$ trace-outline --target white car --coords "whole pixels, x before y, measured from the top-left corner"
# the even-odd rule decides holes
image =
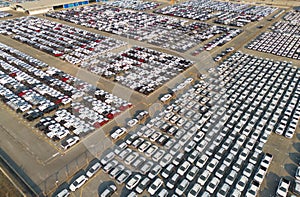
[[[185,191],[189,185],[189,181],[187,179],[183,179],[180,183],[175,190],[175,193],[179,195],[180,196],[182,196]]]
[[[153,195],[158,191],[161,186],[162,186],[163,182],[160,178],[157,178],[150,186],[148,189],[148,192],[152,195]]]
[[[276,195],[280,197],[286,197],[289,189],[290,183],[289,181],[283,178],[281,178],[277,189],[276,191]]]
[[[264,155],[264,157],[261,162],[260,165],[268,169],[271,163],[273,156],[271,154],[267,153]]]
[[[57,194],[55,197],[68,197],[70,194],[68,189],[64,189],[62,190],[58,193]]]
[[[163,168],[159,165],[155,165],[157,166],[154,166],[151,170],[148,175],[149,178],[152,179],[156,177],[160,172],[162,169]]]
[[[200,169],[196,166],[193,166],[189,171],[186,176],[186,177],[189,181],[193,181],[197,174],[198,174],[199,170]]]
[[[74,136],[72,137],[71,137],[67,139],[62,142],[61,143],[61,147],[65,150],[69,148],[79,142],[80,138],[78,136]]]
[[[163,167],[165,167],[170,163],[173,158],[173,156],[171,154],[167,153],[160,159],[160,160],[159,164]]]
[[[182,176],[186,173],[191,164],[187,161],[184,161],[180,167],[178,168],[177,173]]]
[[[110,152],[104,156],[102,160],[101,158],[101,161],[100,161],[102,165],[105,165],[115,157],[115,153],[114,152]]]
[[[290,139],[293,138],[295,131],[290,129],[288,129],[285,134],[285,137]]]
[[[204,170],[200,176],[199,177],[197,181],[200,185],[204,186],[204,185],[208,179],[211,174],[208,170]]]
[[[148,157],[151,157],[158,149],[158,147],[154,145],[152,145],[145,151],[145,155]]]
[[[143,142],[138,148],[139,152],[143,152],[148,149],[151,145],[151,142],[147,141]]]
[[[176,173],[172,175],[169,179],[169,180],[166,184],[166,185],[169,189],[173,189],[177,183],[180,178],[180,175]]]
[[[240,191],[243,192],[245,188],[248,181],[248,178],[247,177],[243,175],[243,177],[242,175],[236,184],[236,188]]]
[[[87,173],[86,171],[86,175],[89,179],[90,178],[100,170],[101,166],[102,165],[98,162],[94,164],[88,169]]]
[[[202,168],[206,163],[209,157],[205,154],[202,154],[204,155],[200,155],[202,156],[197,160],[196,165],[197,166],[200,168]]]
[[[218,178],[214,177],[212,179],[207,186],[206,189],[210,194],[213,194],[217,187],[220,181]]]
[[[197,197],[199,193],[202,188],[200,184],[196,183],[195,183],[187,195],[187,197]]]
[[[111,138],[115,140],[117,139],[127,132],[127,129],[125,128],[118,128],[118,129],[114,131],[111,135]]]
[[[228,175],[227,176],[225,180],[225,182],[231,186],[234,182],[236,178],[238,173],[234,170],[231,170],[230,174]]]
[[[258,182],[260,185],[262,183],[266,174],[267,169],[266,168],[261,166],[257,172],[256,173],[254,177],[254,180]]]
[[[255,166],[251,163],[247,163],[249,164],[244,168],[243,172],[243,176],[244,175],[249,178],[251,176]]]
[[[165,151],[161,149],[157,151],[156,150],[155,154],[152,155],[152,159],[156,162],[157,162],[162,158],[165,153]]]
[[[255,181],[253,181],[247,191],[245,195],[247,197],[256,197],[258,194],[259,187],[260,185]]]
[[[299,180],[295,180],[295,185],[293,189],[294,193],[300,195],[300,181]]]
[[[139,121],[138,120],[134,118],[135,119],[132,119],[127,122],[127,126],[132,127],[133,127],[138,124]]]
[[[142,178],[141,175],[137,174],[134,176],[127,182],[126,187],[127,189],[131,190],[139,183]]]
[[[82,186],[88,179],[85,175],[80,175],[82,176],[79,176],[76,180],[71,183],[69,187],[70,191],[74,191],[73,192]]]
[[[230,189],[230,186],[226,183],[225,182],[219,190],[217,194],[215,195],[218,197],[222,197],[227,196],[228,193]]]
[[[166,94],[159,100],[164,103],[169,101],[172,97],[172,95],[170,94]]]
[[[218,164],[219,161],[217,159],[213,158],[208,164],[206,168],[206,169],[212,173]]]

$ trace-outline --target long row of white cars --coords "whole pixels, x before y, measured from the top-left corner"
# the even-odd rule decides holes
[[[104,2],[105,4],[110,6],[123,8],[137,10],[147,10],[154,9],[160,5],[158,2],[145,1],[139,0],[116,0],[114,1],[110,1]]]
[[[81,61],[106,52],[124,45],[127,43],[111,38],[105,37],[101,35],[90,32],[59,23],[36,17],[22,17],[13,19],[0,21],[0,25],[1,29],[0,33],[4,35],[11,35],[15,39],[21,42],[60,58],[72,64],[79,64]]]
[[[80,8],[76,8],[69,10],[63,10],[56,12],[51,12],[46,14],[47,16],[74,23],[84,26],[107,32],[129,38],[153,44],[162,47],[181,52],[186,51],[217,34],[225,35],[231,31],[238,30],[232,28],[228,29],[224,28],[224,31],[216,30],[216,27],[202,22],[195,22],[188,24],[186,20],[154,14],[152,14],[119,8],[116,8],[104,5],[93,5]],[[222,27],[218,25],[217,29],[222,29]]]
[[[118,129],[118,140],[113,148],[108,150],[101,156],[100,161],[103,171],[119,184],[126,186],[121,195],[134,196],[147,192],[153,196],[179,196],[186,195],[190,197],[200,196],[245,196],[250,197],[258,195],[259,189],[267,174],[270,165],[273,159],[272,155],[268,153],[263,153],[263,147],[272,133],[277,131],[280,125],[284,125],[284,135],[292,131],[290,138],[294,136],[294,130],[291,125],[294,119],[299,119],[300,114],[299,103],[293,100],[299,100],[299,70],[286,62],[277,62],[267,59],[260,58],[238,52],[236,52],[218,66],[208,70],[208,76],[198,81],[191,81],[191,85],[178,92],[177,97],[170,101],[165,101],[164,109],[157,111],[145,124],[136,124],[132,127]],[[286,123],[284,117],[289,117]],[[285,109],[281,106],[290,106]],[[267,106],[267,110],[262,110]]]
[[[247,48],[254,50],[273,54],[279,56],[291,58],[298,60],[300,59],[300,48],[299,50],[300,42],[299,36],[300,34],[300,28],[299,21],[300,13],[293,11],[291,11],[286,13],[282,20],[275,23],[271,26],[269,31],[263,33],[253,40],[248,44],[247,43]]]
[[[251,22],[260,20],[264,17],[274,12],[278,8],[267,6],[259,6],[246,4],[242,4],[229,2],[224,2],[209,0],[191,0],[193,1],[188,1],[178,4],[170,6],[164,7],[158,10],[156,10],[153,12],[173,16],[174,16],[204,21],[215,18],[214,22],[227,25],[237,26],[241,27]]]
[[[13,15],[7,12],[1,11],[0,12],[0,18],[3,18],[8,17]]]

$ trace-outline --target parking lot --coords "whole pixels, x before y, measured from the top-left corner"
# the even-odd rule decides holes
[[[116,117],[122,112],[130,108],[132,104],[105,91],[95,87],[54,67],[50,67],[46,64],[19,51],[9,47],[1,43],[0,48],[1,50],[0,93],[2,101],[14,111],[21,114],[26,121],[33,122],[41,117],[43,117],[34,125],[49,138],[56,142],[57,146],[63,149],[68,149],[80,140],[79,136],[84,136],[94,131]]]
[[[295,132],[299,118],[299,69],[294,66],[300,64],[280,61],[263,58],[269,55],[241,48],[242,44],[259,32],[258,24],[270,24],[270,21],[263,20],[246,26],[244,37],[228,41],[219,47],[211,47],[211,54],[217,55],[234,45],[234,52],[224,55],[214,68],[208,69],[201,75],[193,73],[190,59],[199,66],[198,58],[204,57],[201,53],[194,57],[187,55],[184,50],[176,55],[169,55],[170,51],[162,49],[163,45],[148,42],[133,42],[134,37],[128,36],[128,41],[142,45],[118,50],[114,55],[105,53],[97,59],[90,59],[80,64],[79,68],[38,50],[17,42],[6,36],[0,36],[7,45],[16,47],[49,64],[45,65],[40,62],[36,65],[31,61],[26,69],[11,61],[30,61],[26,56],[18,56],[14,50],[6,46],[1,47],[1,68],[3,85],[2,92],[15,94],[15,84],[30,87],[29,98],[36,98],[41,92],[35,89],[37,84],[28,83],[41,81],[38,87],[45,91],[51,87],[65,96],[71,91],[72,102],[66,105],[60,104],[58,108],[31,123],[21,116],[27,112],[16,113],[7,105],[1,104],[3,113],[8,112],[8,119],[2,119],[1,135],[6,148],[13,146],[24,154],[17,159],[18,162],[32,160],[32,167],[27,163],[23,167],[43,190],[57,188],[56,193],[62,191],[71,193],[71,196],[95,196],[103,192],[111,192],[117,189],[112,196],[135,196],[135,194],[161,196],[195,196],[200,195],[221,196],[227,193],[233,196],[243,196],[256,194],[260,196],[274,196],[281,176],[291,181],[288,195],[292,194],[295,180],[294,176],[298,163],[299,149],[297,145],[299,141],[299,131]],[[193,39],[198,34],[211,28],[211,32],[220,31],[220,35],[231,33],[210,23],[190,22],[186,21],[185,27],[194,32]],[[152,82],[156,86],[143,96],[137,94],[139,82],[146,87]],[[32,71],[51,78],[54,87],[29,72]],[[81,142],[67,151],[62,150],[77,141],[78,135]],[[161,73],[165,68],[170,74],[169,79],[160,79],[159,76],[167,76]],[[182,30],[170,29],[174,38],[178,37]],[[65,133],[76,138],[64,144]],[[219,42],[217,35],[205,41],[217,39],[215,43],[210,43],[207,47]],[[101,108],[103,104],[113,110],[108,113]],[[20,101],[19,97],[27,102],[33,102],[18,95],[12,98]],[[155,67],[157,72],[155,77],[149,71]],[[286,25],[284,31],[296,32]],[[46,128],[43,124],[48,122],[54,126]],[[16,126],[11,125],[14,119],[19,120]],[[23,123],[28,126],[22,130],[18,130]],[[86,151],[93,155],[80,157]],[[181,20],[170,18],[171,24]],[[96,86],[105,88],[91,92]],[[31,140],[38,141],[36,145],[30,145]],[[43,146],[47,147],[45,151],[38,151]],[[171,72],[176,74],[175,84]],[[200,47],[196,42],[191,48]],[[176,86],[162,85],[169,82]],[[95,87],[87,85],[83,78]],[[33,109],[40,107],[30,103]],[[117,42],[116,36],[112,35],[113,40]],[[165,38],[157,41],[165,43]],[[81,129],[75,128],[77,122]],[[12,129],[19,131],[11,134]],[[20,155],[15,150],[13,155]],[[6,79],[13,87],[7,85]],[[44,97],[54,103],[48,96]],[[207,68],[213,65],[202,65]],[[20,106],[28,106],[23,102]],[[183,65],[176,63],[184,61]],[[34,175],[34,171],[41,172]],[[248,7],[243,5],[240,9]],[[98,118],[96,124],[94,117]],[[32,128],[38,123],[37,128]],[[55,130],[64,131],[59,133]]]
[[[116,0],[118,1],[105,2],[106,5],[111,5],[109,6],[124,8],[136,10],[142,11],[143,10],[149,10],[157,8],[160,4],[157,2],[146,1],[136,0],[131,0],[127,1],[123,0]]]
[[[93,73],[112,80],[130,88],[131,89],[144,94],[148,95],[168,81],[180,73],[185,71],[188,68],[192,66],[193,62],[180,57],[172,56],[168,54],[162,53],[158,51],[136,46],[128,50],[120,52],[119,54],[110,54],[107,56],[100,56],[96,59],[89,60],[82,63],[80,67],[86,69]]]
[[[207,45],[208,49],[210,45],[215,44],[211,49],[217,46],[221,46],[241,33],[241,30],[233,28],[226,28],[221,26],[211,25],[201,22],[195,22],[188,24],[186,23],[189,21],[176,18],[173,18],[160,15],[155,15],[143,12],[138,12],[124,9],[116,8],[100,5],[95,5],[71,10],[64,10],[57,12],[52,12],[45,15],[48,16],[87,27],[111,33],[132,39],[148,43],[176,51],[180,52],[184,52],[213,37],[218,40]],[[94,11],[92,16],[90,15],[90,11]],[[109,20],[114,21],[114,23],[110,23]]]
[[[21,42],[32,46],[33,47],[60,58],[72,64],[78,64],[82,61],[98,54],[105,53],[111,50],[119,47],[125,45],[125,43],[89,32],[46,20],[33,17],[24,17],[22,18],[13,19],[2,21],[0,25],[2,28],[1,34],[9,36]]]
[[[0,18],[4,18],[6,17],[13,16],[9,13],[1,11],[0,14]]]
[[[259,6],[246,4],[242,4],[227,2],[223,2],[207,0],[202,0],[198,1],[188,1],[178,4],[171,6],[169,6],[156,10],[155,13],[163,14],[173,16],[181,17],[195,20],[206,21],[213,18],[215,23],[239,27],[243,27],[249,23],[260,20],[275,11],[277,8],[266,6]]]
[[[270,31],[265,32],[260,35],[246,46],[248,47],[246,48],[276,55],[290,58],[298,60],[300,59],[299,52],[300,54],[299,47],[300,43],[299,38],[299,27],[298,23],[299,17],[299,12],[291,11],[284,14],[283,20],[277,21],[274,25],[270,27]]]
[[[99,161],[104,171],[119,183],[127,186],[121,190],[122,195],[133,195],[137,193],[142,193],[146,190],[152,194],[162,195],[164,193],[180,195],[184,193],[190,195],[195,194],[219,195],[227,193],[237,196],[241,196],[253,194],[257,195],[264,178],[272,161],[273,156],[263,151],[264,145],[268,140],[269,136],[278,134],[283,135],[287,138],[293,138],[295,130],[294,123],[298,121],[300,114],[296,101],[299,96],[299,89],[297,84],[294,80],[299,81],[299,70],[284,62],[276,62],[237,52],[215,69],[210,69],[208,78],[195,83],[190,89],[183,91],[181,95],[159,111],[144,124],[135,128],[123,139],[117,142],[115,147],[101,157]],[[289,94],[289,89],[284,88],[284,84],[276,87],[276,83],[283,83],[280,77],[287,78],[294,75],[287,83],[293,92]],[[270,106],[264,114],[262,109],[266,106]],[[150,180],[145,183],[141,183],[145,178]],[[288,122],[284,123],[284,118],[288,118]],[[93,182],[87,188],[94,187]],[[294,95],[288,99],[286,95]],[[286,116],[279,117],[280,114],[286,114]],[[290,106],[284,109],[280,106]],[[281,134],[280,127],[284,127]],[[155,178],[157,174],[160,174],[159,178]],[[175,186],[174,182],[180,183]],[[282,91],[281,95],[276,97]]]

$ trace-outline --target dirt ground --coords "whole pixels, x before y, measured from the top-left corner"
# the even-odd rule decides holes
[[[2,171],[0,169],[0,196],[3,197],[17,197],[22,196],[19,191],[15,188],[8,178],[4,175]]]

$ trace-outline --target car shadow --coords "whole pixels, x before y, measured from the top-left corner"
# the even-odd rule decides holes
[[[54,193],[53,192],[52,197],[56,197],[58,193],[65,189],[68,189],[69,188],[69,184],[66,182],[65,182],[60,185],[58,187]]]
[[[284,165],[284,169],[287,171],[290,176],[294,177],[295,173],[297,169],[297,166],[295,164],[289,163],[291,164],[286,164]]]
[[[290,159],[297,164],[299,164],[300,160],[300,153],[295,153],[297,152],[293,153],[289,153]]]
[[[76,172],[76,173],[70,181],[69,183],[71,184],[72,183],[78,178],[82,175],[85,175],[85,171],[82,169],[80,169],[80,170]]]
[[[98,188],[98,194],[101,194],[109,185],[114,184],[116,184],[112,181],[105,181],[99,185]]]
[[[266,177],[266,183],[267,183],[266,187],[262,190],[261,191],[259,196],[268,197],[272,197],[276,196],[276,190],[281,177],[280,177],[276,174],[272,172],[269,172]]]
[[[294,147],[296,151],[300,153],[300,142],[297,142],[293,144],[293,148]]]

